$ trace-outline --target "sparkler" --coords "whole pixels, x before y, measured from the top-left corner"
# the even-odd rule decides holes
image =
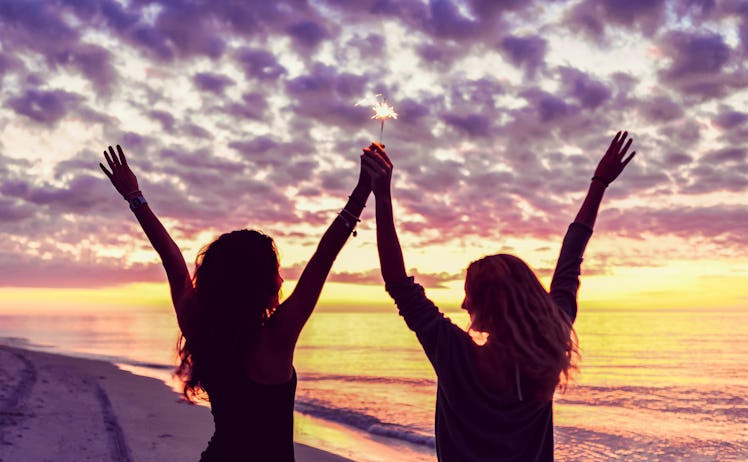
[[[381,144],[383,140],[383,133],[384,123],[386,119],[397,119],[398,115],[392,106],[388,104],[386,97],[380,100],[381,94],[378,94],[373,97],[369,97],[362,100],[356,104],[357,106],[370,104],[372,105],[371,109],[374,111],[374,115],[370,118],[380,120],[380,132],[379,143]]]

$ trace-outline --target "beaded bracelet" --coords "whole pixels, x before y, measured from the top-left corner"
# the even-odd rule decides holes
[[[357,232],[355,228],[356,224],[360,220],[356,218],[356,219],[357,220],[352,223],[342,214],[345,209],[343,209],[337,214],[337,218],[339,218],[344,225],[349,229],[354,237],[358,236],[357,235]],[[350,212],[346,211],[347,212],[352,216],[353,216]]]

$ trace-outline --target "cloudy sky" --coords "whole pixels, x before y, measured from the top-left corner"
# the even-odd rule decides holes
[[[167,298],[161,267],[127,207],[96,166],[108,144],[122,144],[150,204],[192,262],[199,248],[224,231],[245,227],[261,229],[276,238],[289,287],[356,181],[360,149],[380,134],[368,108],[354,106],[363,96],[385,94],[400,116],[385,125],[384,141],[395,164],[396,217],[409,267],[415,267],[434,298],[448,306],[459,302],[465,266],[472,260],[498,251],[515,253],[528,261],[547,283],[565,228],[575,215],[597,161],[618,129],[628,129],[635,139],[636,159],[608,191],[584,268],[583,300],[594,308],[736,308],[748,306],[748,157],[748,1],[682,1],[366,0],[250,1],[2,0],[0,14],[0,295],[14,306],[112,302],[135,303],[135,291],[158,301]],[[356,236],[341,254],[324,297],[328,304],[366,305],[386,302],[376,256],[372,197]]]

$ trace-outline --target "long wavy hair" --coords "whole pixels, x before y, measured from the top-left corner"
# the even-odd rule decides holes
[[[540,401],[551,400],[557,386],[563,391],[577,365],[579,354],[576,334],[567,315],[558,308],[536,276],[526,263],[517,257],[505,253],[485,257],[470,264],[467,271],[465,286],[466,294],[465,307],[471,315],[471,330],[487,334],[487,342],[481,347],[493,350],[507,376],[518,367],[522,377],[523,390],[527,396]]]
[[[180,363],[174,373],[183,381],[183,395],[190,400],[207,398],[206,385],[223,377],[230,377],[242,367],[248,347],[257,339],[262,328],[278,306],[281,283],[277,250],[271,237],[257,231],[244,229],[224,234],[201,250],[197,257],[193,281],[195,292],[189,311],[191,329],[187,337],[180,333],[177,348]]]

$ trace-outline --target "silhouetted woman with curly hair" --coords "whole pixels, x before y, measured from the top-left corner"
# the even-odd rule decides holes
[[[463,308],[470,314],[471,324],[467,332],[454,324],[425,296],[424,289],[406,274],[402,252],[395,229],[390,189],[392,164],[382,147],[375,145],[365,150],[363,166],[371,178],[376,202],[377,239],[382,273],[388,291],[395,301],[408,326],[414,331],[434,369],[438,378],[435,428],[437,456],[441,462],[553,462],[552,402],[555,389],[564,386],[575,365],[577,353],[576,338],[572,327],[577,311],[576,298],[583,252],[590,237],[604,190],[618,176],[635,154],[624,158],[631,144],[619,131],[596,169],[581,209],[566,234],[548,293],[530,268],[520,258],[505,254],[492,255],[471,263],[467,270]],[[483,335],[470,335],[472,331]]]
[[[293,415],[296,380],[293,358],[297,338],[315,307],[326,278],[337,255],[353,230],[369,195],[371,182],[363,172],[347,203],[325,232],[315,252],[304,269],[291,295],[279,304],[279,294],[282,282],[275,244],[270,237],[260,232],[244,229],[223,234],[200,252],[192,278],[180,250],[146,202],[121,148],[117,145],[117,152],[110,146],[104,153],[109,169],[100,163],[101,168],[131,208],[164,265],[181,334],[179,352],[181,362],[176,372],[184,380],[184,395],[190,399],[203,395],[209,397],[216,431],[202,456],[201,462],[245,460],[285,462],[294,460],[293,433]]]

